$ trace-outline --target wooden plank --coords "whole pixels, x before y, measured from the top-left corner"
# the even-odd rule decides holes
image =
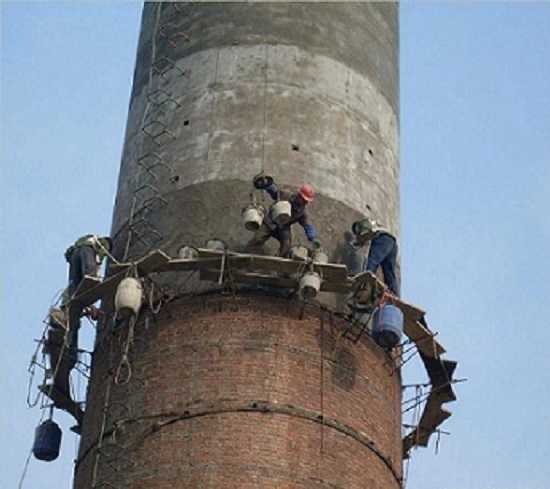
[[[119,284],[127,275],[127,269],[121,271],[82,293],[76,295],[72,302],[81,308],[88,306],[105,296],[114,292]],[[147,256],[135,264],[140,275],[146,275],[156,270],[171,259],[166,254],[159,250],[155,250]]]
[[[404,332],[415,344],[422,353],[429,357],[437,357],[444,353],[446,350],[440,343],[435,340],[433,333],[419,322],[407,315],[404,316]]]
[[[427,401],[418,426],[403,439],[404,458],[408,458],[408,451],[414,446],[427,446],[430,437],[445,420],[449,418],[452,414],[449,410],[442,408],[441,403],[437,400],[437,396],[433,390],[429,396]]]
[[[239,283],[279,287],[297,289],[298,287],[298,283],[295,279],[273,275],[269,275],[240,271],[235,270],[231,272],[231,277],[235,283]],[[219,271],[202,270],[200,274],[201,279],[217,282],[219,278]],[[228,274],[224,273],[223,277],[225,282],[230,281]]]
[[[208,249],[198,248],[199,257],[220,257],[227,253],[228,263],[235,267],[240,268],[247,267],[256,271],[264,271],[285,273],[292,274],[300,273],[309,265],[326,280],[337,281],[344,281],[348,278],[346,265],[340,264],[329,263],[325,264],[314,264],[309,261],[294,260],[280,257],[218,251]]]
[[[410,318],[415,321],[419,321],[425,316],[426,312],[411,304],[404,301],[400,298],[392,300],[392,301],[396,306],[400,308],[404,315]]]
[[[323,280],[321,283],[321,291],[326,292],[342,294],[347,294],[352,292],[352,280],[340,281]]]
[[[211,258],[183,259],[172,259],[160,266],[156,271],[160,272],[167,271],[188,271],[210,269],[218,269],[221,267],[222,257],[215,257]]]
[[[347,267],[342,264],[329,263],[325,264],[313,264],[313,270],[319,273],[324,280],[334,282],[347,282],[348,278]],[[351,287],[351,281],[350,284]]]
[[[148,255],[144,258],[136,262],[137,269],[140,276],[145,275],[152,272],[157,270],[162,265],[170,260],[170,257],[160,250],[154,250]]]
[[[77,288],[74,294],[74,298],[75,297],[86,292],[94,287],[98,285],[103,281],[98,277],[94,277],[86,275]]]
[[[161,265],[170,260],[170,257],[162,251],[157,249],[152,251],[145,257],[135,262],[113,263],[109,264],[109,269],[117,273],[120,271],[125,271],[129,268],[135,265],[138,267],[138,273],[141,275],[145,275],[160,268]]]
[[[71,399],[69,394],[59,389],[57,385],[47,384],[39,385],[39,390],[53,401],[55,407],[66,411],[73,416],[79,425],[82,423],[84,412],[76,402]]]

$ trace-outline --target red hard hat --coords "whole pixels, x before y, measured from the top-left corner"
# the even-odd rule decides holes
[[[315,192],[312,186],[307,184],[303,184],[298,190],[298,192],[303,199],[307,202],[310,202],[314,200],[314,196]]]

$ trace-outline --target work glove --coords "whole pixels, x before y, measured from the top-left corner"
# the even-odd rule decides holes
[[[253,178],[253,186],[257,189],[264,189],[273,183],[273,181],[274,181],[272,177],[267,175],[259,174]]]
[[[317,251],[321,249],[321,243],[319,239],[315,238],[316,239],[312,240],[312,247],[314,251]]]

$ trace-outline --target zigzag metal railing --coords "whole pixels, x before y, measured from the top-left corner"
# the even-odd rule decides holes
[[[163,239],[163,235],[155,226],[150,217],[153,210],[168,205],[167,201],[161,194],[156,184],[158,180],[165,177],[171,178],[171,166],[163,159],[162,147],[173,142],[177,139],[177,135],[171,128],[167,117],[169,113],[182,107],[174,94],[166,88],[172,77],[183,76],[187,73],[175,62],[164,54],[151,63],[149,75],[149,89],[146,96],[147,102],[141,130],[144,138],[141,156],[137,159],[137,163],[145,170],[141,185],[133,191],[133,201],[131,214],[128,224],[129,235],[125,255],[127,255],[133,236],[146,247],[152,247]],[[179,29],[175,23],[171,21],[164,23],[156,28],[153,43],[164,43],[170,48],[175,48],[179,44],[190,40],[188,35]],[[176,2],[172,4],[175,16],[187,15],[186,10]]]

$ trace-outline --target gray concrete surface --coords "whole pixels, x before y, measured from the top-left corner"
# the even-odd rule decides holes
[[[355,267],[356,253],[348,248],[346,234],[354,220],[366,213],[365,205],[395,233],[399,235],[398,72],[397,6],[390,3],[146,3],[145,7],[112,230],[118,256],[135,259],[156,246],[174,255],[182,244],[202,245],[212,235],[223,239],[234,249],[241,249],[251,236],[241,223],[240,209],[250,201],[252,176],[262,170],[274,176],[277,182],[293,187],[308,182],[316,188],[317,198],[310,206],[311,220],[318,230],[323,246],[332,258]],[[296,242],[306,243],[301,227],[295,225],[293,231]],[[269,205],[270,198],[255,190],[254,198]]]

